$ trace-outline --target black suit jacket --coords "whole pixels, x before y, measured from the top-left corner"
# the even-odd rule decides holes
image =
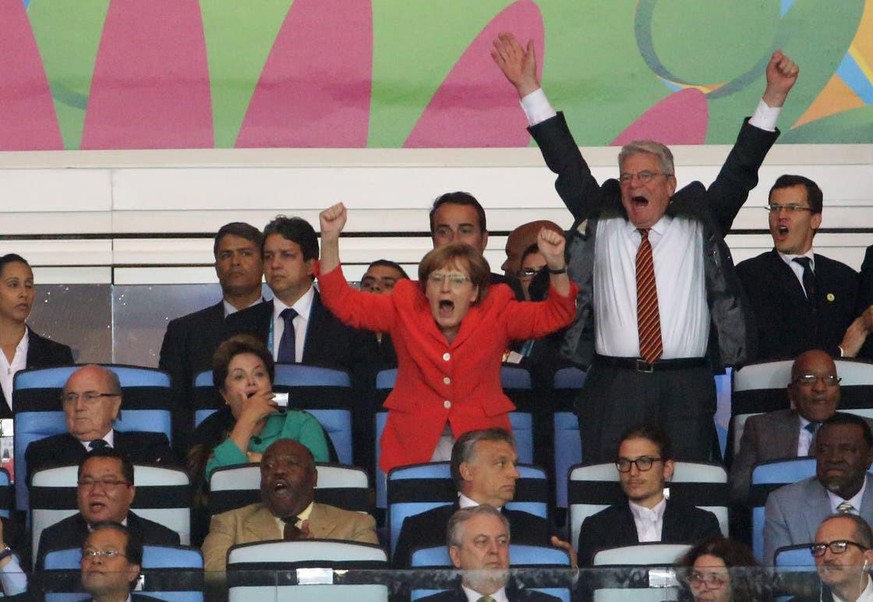
[[[375,455],[373,445],[375,436],[373,423],[375,391],[375,375],[378,368],[379,350],[373,333],[352,328],[342,323],[322,304],[319,293],[315,291],[307,327],[302,359],[300,363],[349,371],[358,398],[352,407],[355,448],[354,453],[355,464],[359,466],[372,466]],[[270,329],[273,317],[274,305],[272,300],[228,316],[226,322],[229,336],[237,334],[249,334],[269,345]]]
[[[859,294],[858,305],[859,313],[871,305],[873,305],[873,244],[867,248],[860,272]]]
[[[628,503],[611,506],[585,519],[581,525],[578,548],[578,561],[580,566],[590,566],[597,550],[638,544],[639,540],[634,520]],[[661,543],[671,543],[694,544],[707,538],[721,533],[717,518],[712,513],[675,499],[668,500],[663,519],[662,536]]]
[[[416,549],[445,545],[447,524],[450,517],[460,508],[457,501],[450,505],[440,506],[419,514],[408,517],[404,520],[393,559],[394,568],[410,568],[411,556]],[[511,541],[518,544],[551,546],[548,522],[541,517],[524,512],[504,509],[503,512],[510,524]]]
[[[846,265],[815,253],[816,292],[818,313],[814,316],[799,280],[774,249],[768,252],[742,262],[736,268],[750,302],[759,343],[759,360],[790,359],[809,349],[821,349],[839,358],[839,346],[848,327],[855,318],[858,292],[858,277],[856,272]]]
[[[43,567],[45,556],[49,551],[81,547],[89,533],[88,526],[81,513],[77,513],[43,530],[40,536],[36,565],[37,571]],[[144,545],[180,545],[180,538],[178,533],[162,525],[139,516],[132,512],[128,512],[127,525],[129,530],[139,536]]]
[[[28,327],[29,338],[26,362],[26,368],[44,368],[74,364],[71,348],[66,345],[52,341],[39,335]],[[13,418],[13,413],[5,402],[0,399],[0,418]]]
[[[63,433],[32,442],[26,449],[25,456],[28,483],[32,474],[41,469],[58,466],[78,464],[87,452],[79,440],[68,433]],[[134,464],[153,463],[177,465],[179,461],[170,447],[166,436],[162,433],[144,432],[126,432],[114,431],[114,447],[126,453]]]
[[[225,321],[223,301],[214,305],[168,322],[160,353],[159,368],[168,372],[171,377],[174,404],[173,421],[174,440],[179,441],[189,432],[193,424],[192,389],[194,377],[201,372],[212,368],[212,357],[217,347],[228,337]]]
[[[510,581],[506,588],[507,599],[511,602],[520,601],[543,602],[557,602],[559,598],[540,592],[528,589],[520,589],[516,587],[514,581]],[[427,597],[421,598],[421,602],[468,602],[465,594],[459,584],[452,589],[444,591]]]

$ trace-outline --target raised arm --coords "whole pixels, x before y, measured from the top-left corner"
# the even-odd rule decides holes
[[[766,69],[767,85],[762,99],[770,108],[782,107],[786,98],[796,82],[799,74],[799,66],[781,51],[777,49],[772,54]]]
[[[339,252],[339,237],[347,221],[347,211],[343,203],[338,203],[321,212],[319,216],[321,235],[320,264],[320,274],[327,274],[340,265]]]
[[[512,33],[501,33],[493,43],[491,54],[492,58],[507,79],[516,88],[520,99],[540,88],[540,83],[536,73],[536,58],[533,40],[528,41],[527,46],[523,47]]]

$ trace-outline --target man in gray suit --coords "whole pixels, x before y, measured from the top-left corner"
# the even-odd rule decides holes
[[[779,410],[751,417],[745,423],[739,449],[731,467],[730,480],[732,501],[745,504],[748,498],[752,471],[755,464],[767,461],[814,455],[811,446],[815,433],[823,422],[836,412],[840,399],[840,386],[836,366],[830,355],[820,350],[810,350],[799,355],[794,362],[787,390],[794,409]]]
[[[832,514],[847,513],[858,514],[869,523],[873,520],[873,483],[867,472],[873,460],[873,433],[865,420],[855,415],[838,412],[824,422],[817,435],[815,443],[816,476],[776,489],[768,496],[765,512],[764,543],[764,564],[772,564],[776,550],[783,546],[813,542],[821,520]]]

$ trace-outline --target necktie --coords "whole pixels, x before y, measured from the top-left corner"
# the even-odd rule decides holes
[[[280,316],[284,321],[284,330],[280,342],[277,363],[295,363],[296,354],[295,349],[296,345],[295,330],[293,324],[293,319],[298,315],[297,311],[291,308],[287,308],[281,312]]]
[[[851,503],[847,501],[843,501],[838,505],[836,510],[838,514],[857,514],[857,511]]]
[[[805,430],[811,434],[811,437],[807,452],[807,456],[813,456],[815,451],[815,441],[816,435],[821,423],[815,422],[809,422],[804,426],[804,430]]]
[[[477,601],[478,602],[495,602],[493,598],[490,596],[481,596]]]
[[[636,266],[638,313],[638,326],[641,357],[650,364],[658,360],[663,352],[656,286],[651,244],[648,238],[649,229],[640,229],[641,241],[636,257]]]
[[[109,448],[109,444],[103,439],[93,440],[93,441],[89,442],[88,446],[89,450],[93,451],[98,449]]]
[[[815,313],[817,307],[816,284],[816,280],[815,275],[812,269],[811,260],[807,257],[795,257],[792,261],[800,264],[803,268],[802,280],[806,296],[809,303]]]
[[[286,541],[295,541],[300,538],[301,530],[297,525],[298,520],[299,520],[297,516],[283,517],[282,519],[285,523],[283,531],[283,539]]]

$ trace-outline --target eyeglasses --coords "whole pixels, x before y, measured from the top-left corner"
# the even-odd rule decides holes
[[[642,456],[634,460],[626,458],[620,458],[614,463],[619,472],[625,473],[630,471],[632,465],[635,465],[639,471],[644,472],[650,470],[654,463],[663,460],[659,457]]]
[[[821,557],[825,555],[826,550],[830,549],[832,554],[842,554],[846,552],[850,544],[864,551],[870,549],[856,542],[848,540],[837,540],[827,543],[819,542],[811,544],[809,547],[812,556],[817,557]]]
[[[106,559],[112,559],[119,557],[127,558],[127,556],[118,550],[112,549],[100,550],[88,548],[82,552],[83,557],[93,560],[98,557]]]
[[[470,278],[458,273],[449,273],[433,272],[428,277],[428,282],[434,285],[442,286],[447,279],[452,288],[458,288],[462,286],[467,282],[470,281]]]
[[[132,485],[129,481],[119,480],[113,478],[95,479],[85,478],[77,482],[78,487],[85,489],[93,489],[99,486],[102,490],[113,489],[121,485],[128,486]]]
[[[120,394],[112,393],[102,393],[94,391],[89,391],[81,394],[72,392],[64,394],[62,394],[61,399],[62,403],[72,405],[77,403],[80,397],[82,398],[85,403],[92,404],[103,397],[116,397]]]
[[[631,183],[635,176],[639,182],[643,184],[649,183],[654,178],[659,175],[670,176],[671,174],[660,172],[654,172],[645,170],[647,171],[641,171],[636,173],[624,172],[620,174],[619,178],[620,184],[625,185]]]
[[[524,268],[520,270],[516,273],[516,277],[520,279],[523,278],[531,278],[535,276],[545,269],[546,266],[539,268]]]
[[[716,590],[724,587],[728,580],[726,577],[713,573],[704,574],[697,571],[694,571],[683,579],[690,587],[699,589],[704,588],[708,590]]]
[[[771,204],[764,208],[769,214],[777,214],[783,210],[790,214],[798,213],[804,211],[813,212],[812,208],[803,206],[795,203],[789,204]]]
[[[836,386],[841,382],[841,378],[835,375],[829,375],[821,376],[813,374],[804,374],[795,378],[792,382],[804,386],[813,386],[820,380],[827,386]]]

